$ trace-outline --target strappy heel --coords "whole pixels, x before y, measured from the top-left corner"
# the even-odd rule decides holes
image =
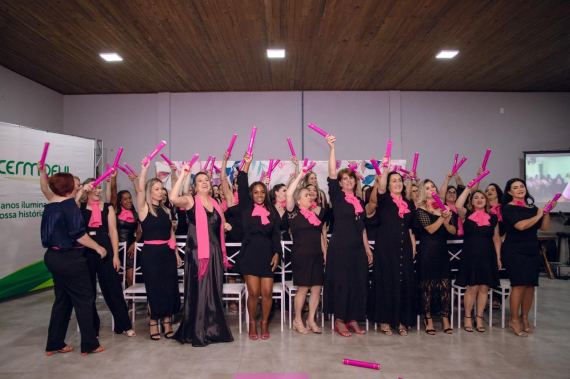
[[[366,333],[366,331],[362,329],[358,326],[359,327],[355,327],[350,323],[358,323],[354,320],[347,323],[346,324],[347,329],[350,331],[351,329],[357,334],[362,335]]]
[[[381,324],[381,326],[380,331],[384,334],[388,336],[389,336],[393,335],[389,324]]]
[[[123,331],[123,334],[128,337],[135,337],[136,335],[136,331],[135,333],[134,329],[129,329],[131,330]]]
[[[466,332],[470,332],[470,333],[474,332],[473,326],[466,326],[465,319],[472,319],[472,317],[464,316],[464,325],[465,323],[464,329]]]
[[[319,327],[317,325],[314,321],[312,324],[307,323],[307,326],[310,331],[315,334],[322,334],[322,329]]]
[[[74,348],[66,345],[63,349],[61,349],[54,351],[46,351],[46,356],[51,356],[55,354],[56,353],[66,353],[74,351]]]
[[[253,334],[251,334],[251,330],[253,330],[253,327],[252,329],[251,325],[256,326],[256,322],[254,321],[250,321],[250,331],[248,335],[250,340],[258,340],[259,337],[257,333]]]
[[[295,321],[293,321],[293,330],[299,332],[297,333],[302,334],[304,335],[309,334],[309,330],[303,325],[303,322],[298,323]]]
[[[264,334],[262,332],[261,337],[262,340],[268,340],[270,338],[270,334],[269,332]],[[265,323],[267,326],[268,321],[261,321],[261,324]],[[268,326],[267,327],[268,329]]]
[[[444,333],[449,334],[453,334],[453,328],[445,328],[444,331]],[[443,321],[444,317],[442,315],[441,319],[442,325],[443,327]],[[447,318],[446,316],[445,318]]]
[[[99,353],[105,351],[105,347],[102,345],[98,345],[100,346],[96,349],[90,352],[83,352],[82,351],[81,356],[87,356],[89,354],[94,354]]]
[[[534,332],[534,331],[529,325],[529,328],[525,328],[524,325],[524,321],[523,324],[523,331],[529,334],[533,334]],[[520,316],[524,319],[522,320],[526,319],[528,323],[528,316]],[[530,326],[530,323],[529,324]]]
[[[486,329],[483,325],[483,327],[476,327],[476,330],[481,333],[483,333],[487,330]],[[483,321],[483,317],[478,315],[476,315],[476,318],[480,318],[481,320],[482,321]]]
[[[428,321],[426,321],[433,318],[425,316],[423,320],[424,327],[426,328],[425,331],[428,335],[432,335],[432,336],[436,334],[436,330],[434,329],[427,329],[427,327]]]
[[[407,328],[403,325],[399,325],[397,330],[399,335],[402,336],[406,336],[408,335]]]
[[[517,331],[515,327],[512,325],[516,325],[517,321],[518,322],[520,327],[520,320],[516,320],[516,321],[511,319],[509,322],[508,327],[509,325],[509,331],[511,331],[512,330],[514,334],[520,337],[528,337],[528,334],[525,332],[524,331],[518,332]]]
[[[341,336],[346,337],[351,337],[352,334],[351,334],[349,330],[343,331],[341,331],[338,327],[338,325],[335,321],[335,324],[334,331],[340,334]]]
[[[164,337],[167,339],[172,339],[174,335],[174,332],[171,330],[167,332],[165,331],[164,333]],[[165,325],[171,325],[171,321],[164,321],[161,323],[162,325],[163,330],[165,330],[164,326]]]
[[[160,333],[155,333],[153,335],[150,331],[150,327],[149,329],[150,339],[154,341],[159,341],[160,339]],[[158,326],[158,322],[154,324],[151,324],[149,321],[148,325],[149,327]]]

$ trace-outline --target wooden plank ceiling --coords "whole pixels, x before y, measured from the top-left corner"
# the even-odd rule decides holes
[[[517,91],[570,91],[570,2],[563,0],[369,0],[349,1],[327,0],[92,0],[0,0],[0,65],[64,94],[187,92],[202,91],[341,90]],[[461,50],[455,59],[444,61],[435,59],[436,52],[445,48]],[[267,60],[266,48],[286,48],[286,58],[282,60]],[[125,60],[119,63],[107,63],[98,56],[103,52],[118,52]]]

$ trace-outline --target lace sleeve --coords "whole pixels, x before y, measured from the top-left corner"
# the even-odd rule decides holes
[[[432,224],[432,222],[429,216],[428,212],[427,212],[423,209],[419,208],[417,212],[417,216],[420,226],[424,228]]]
[[[293,219],[298,215],[299,211],[298,207],[296,205],[293,210],[291,212],[287,211],[286,211],[288,220],[289,219]]]

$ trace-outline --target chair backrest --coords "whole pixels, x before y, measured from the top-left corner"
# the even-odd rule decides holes
[[[144,243],[135,243],[135,246],[133,258],[133,284],[136,284],[137,280],[137,276],[143,276],[142,271],[140,265],[137,266],[138,261],[137,260],[137,256],[141,251],[141,250],[144,245]]]
[[[225,244],[226,248],[226,252],[228,247],[233,248],[239,248],[234,252],[228,253],[227,257],[228,261],[229,264],[234,265],[236,264],[237,257],[238,257],[241,251],[241,243],[235,242],[226,242]],[[240,276],[240,273],[228,272],[228,270],[224,270],[224,276],[227,280],[228,277],[235,276]]]
[[[118,255],[123,257],[121,266],[120,267],[119,272],[118,272],[122,279],[122,287],[124,290],[126,283],[126,271],[127,249],[127,243],[125,242],[119,242],[118,249]]]

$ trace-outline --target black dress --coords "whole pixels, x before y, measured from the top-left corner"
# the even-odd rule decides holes
[[[380,227],[380,219],[377,209],[374,214],[370,217],[366,217],[365,220],[365,228],[367,233],[367,237],[369,241],[376,241],[377,238],[379,242],[383,242],[379,239],[382,237],[378,235],[378,231]]]
[[[324,312],[346,321],[357,321],[366,319],[366,308],[369,284],[368,279],[368,259],[363,240],[364,220],[365,214],[363,201],[359,198],[363,211],[356,216],[354,206],[345,200],[345,195],[340,187],[337,179],[327,178],[334,217],[335,228],[329,243],[327,253],[327,260],[325,268],[324,299]]]
[[[539,286],[538,280],[541,266],[539,243],[537,236],[537,232],[540,228],[542,219],[540,220],[531,227],[522,231],[517,230],[514,225],[519,222],[536,216],[537,212],[537,206],[523,207],[506,204],[502,210],[502,214],[505,227],[506,237],[503,243],[501,251],[501,258],[511,283],[511,286]]]
[[[190,343],[196,347],[208,346],[210,343],[233,342],[233,337],[225,318],[222,300],[224,272],[223,265],[223,255],[220,245],[220,227],[222,219],[215,209],[211,213],[205,209],[208,222],[209,244],[210,256],[207,269],[203,277],[198,281],[198,271],[199,263],[198,254],[195,206],[186,212],[189,223],[186,246],[184,280],[184,298],[183,317],[180,325],[173,338],[182,343]]]
[[[377,323],[385,323],[397,328],[400,323],[406,326],[411,326],[415,323],[414,302],[415,291],[414,282],[413,247],[410,232],[413,225],[413,202],[404,199],[408,206],[409,212],[400,217],[398,213],[399,209],[388,191],[382,195],[378,194],[378,203],[376,212],[379,217],[380,226],[378,230],[376,240],[382,242],[375,244],[373,266],[373,276],[369,300],[368,319]]]
[[[244,237],[242,241],[241,256],[238,262],[239,272],[243,275],[250,275],[259,277],[274,278],[271,262],[275,253],[282,257],[282,252],[280,238],[280,225],[281,221],[278,214],[274,212],[268,216],[270,223],[266,225],[262,225],[261,217],[251,215],[254,209],[254,203],[249,196],[249,187],[247,174],[243,172],[239,172],[237,181],[238,185],[239,205],[241,209],[242,221]]]
[[[226,243],[241,243],[243,239],[243,233],[241,209],[238,203],[238,205],[229,206],[225,212],[224,211],[226,222],[230,224],[232,228],[229,232],[226,233]],[[229,262],[234,266],[227,271],[235,274],[239,273],[239,261],[242,255],[239,246],[226,246],[226,250]]]
[[[447,239],[448,233],[443,223],[435,233],[431,234],[424,228],[438,221],[440,216],[434,215],[419,207],[417,211],[418,220],[421,227],[420,235],[421,239],[419,246],[417,259],[418,265],[418,273],[420,292],[420,312],[433,315],[441,311],[442,317],[448,317],[450,312],[451,290],[451,272],[450,257],[447,247]],[[449,223],[454,226],[454,219],[452,216]]]
[[[176,207],[177,225],[177,227],[175,231],[175,236],[185,236],[187,233],[189,225],[188,224],[188,220],[186,215],[186,211],[182,208]]]
[[[140,254],[141,269],[144,276],[145,286],[147,293],[147,297],[151,312],[151,319],[156,320],[165,317],[170,317],[180,311],[180,295],[178,285],[177,262],[174,250],[166,244],[151,245],[145,243]],[[149,211],[147,216],[141,223],[145,241],[168,241],[171,237],[172,223],[168,213],[158,206],[153,206],[158,216],[153,216]]]
[[[128,222],[117,218],[117,229],[119,238],[119,242],[126,242],[126,250],[137,240],[135,234],[137,230],[139,221],[138,214],[133,208],[132,210],[134,221],[132,222]],[[129,258],[127,254],[126,265],[123,261],[124,257],[121,253],[120,259],[128,270],[134,268],[134,258]]]
[[[97,278],[105,301],[114,318],[114,331],[118,334],[133,329],[129,318],[127,305],[124,298],[121,280],[120,276],[113,267],[114,252],[109,234],[108,222],[109,208],[111,204],[105,202],[101,215],[102,226],[96,227],[90,227],[88,226],[92,213],[87,207],[87,203],[82,203],[80,208],[86,227],[87,233],[93,240],[106,249],[107,255],[102,260],[100,255],[94,250],[85,247],[85,255],[90,270],[93,289],[94,293],[97,294]],[[94,327],[97,334],[100,326],[100,320],[98,316],[97,310],[94,303],[93,309]]]
[[[296,205],[292,212],[287,211],[288,224],[292,232],[293,239],[293,243],[291,251],[291,263],[294,285],[299,286],[322,286],[324,281],[324,258],[321,245],[322,230],[326,212],[324,208],[320,208],[320,212],[317,216],[321,223],[320,225],[316,226],[312,224],[302,215]]]
[[[474,213],[468,210],[463,223],[464,233],[464,240],[459,269],[456,279],[456,284],[463,287],[468,286],[486,285],[492,287],[500,285],[497,257],[493,240],[494,231],[498,221],[497,216],[491,215],[489,222],[491,226],[478,226],[477,223],[468,218]]]

